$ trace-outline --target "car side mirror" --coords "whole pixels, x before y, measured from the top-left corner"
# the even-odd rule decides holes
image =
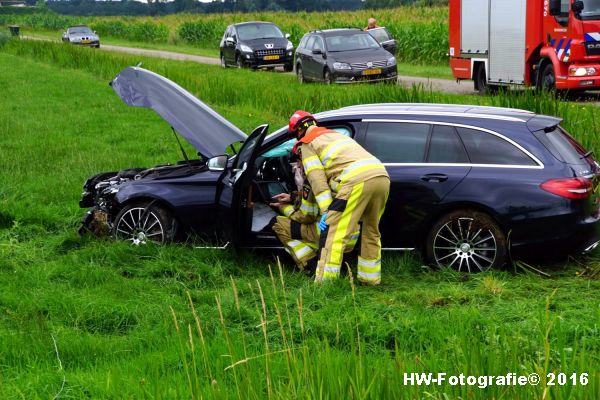
[[[97,31],[94,30],[93,33],[96,34],[97,34]]]
[[[584,5],[583,1],[574,1],[572,4],[572,9],[573,13],[578,14],[579,14],[583,11],[584,7]]]
[[[561,15],[561,0],[550,0],[549,5],[549,12],[551,16]]]
[[[208,160],[206,165],[210,171],[223,171],[227,166],[229,158],[229,156],[225,155],[218,155],[220,156],[215,156],[209,159]]]
[[[231,44],[235,44],[235,41],[233,37],[229,37],[227,38],[226,39],[226,43]]]
[[[286,39],[288,39],[292,36],[288,33],[286,33],[285,36]]]

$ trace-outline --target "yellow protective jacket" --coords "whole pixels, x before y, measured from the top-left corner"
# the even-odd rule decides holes
[[[319,127],[310,127],[304,137],[300,140],[299,145],[302,160],[305,173],[314,193],[320,212],[325,214],[335,195],[342,186],[355,184],[375,177],[384,176],[389,177],[383,164],[361,146],[352,139],[335,131]]]
[[[309,224],[314,223],[318,220],[319,210],[312,190],[309,184],[305,183],[302,188],[302,190],[297,196],[293,204],[288,204],[280,207],[280,212],[285,216],[296,222],[303,224]]]

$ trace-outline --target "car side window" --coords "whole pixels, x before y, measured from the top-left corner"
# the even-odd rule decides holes
[[[316,39],[316,36],[311,36],[308,40],[306,45],[306,49],[308,50],[312,50]]]
[[[324,45],[323,40],[321,37],[317,36],[316,37],[314,45],[313,50],[319,50],[324,51]]]
[[[521,166],[530,166],[537,165],[534,160],[521,150],[511,143],[506,140],[487,132],[466,128],[456,128],[466,148],[471,163],[476,164],[510,165]]]
[[[364,146],[364,148],[384,163],[420,163],[424,162],[425,156],[425,152],[427,145],[431,126],[428,124],[387,122],[369,123],[367,130]]]
[[[454,127],[442,125],[434,125],[431,138],[427,159],[427,163],[470,163],[464,147]]]

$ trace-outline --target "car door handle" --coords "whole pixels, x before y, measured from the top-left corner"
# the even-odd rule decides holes
[[[448,178],[448,176],[444,174],[439,174],[433,173],[435,174],[428,174],[421,177],[421,180],[434,183],[445,182]]]

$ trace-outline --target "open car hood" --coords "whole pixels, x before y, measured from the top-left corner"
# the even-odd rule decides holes
[[[239,129],[183,88],[165,77],[139,67],[128,67],[119,73],[110,84],[119,97],[129,106],[143,107],[152,109],[157,113],[191,144],[201,155],[208,158],[225,153],[226,148],[233,143],[246,140],[247,136]]]

